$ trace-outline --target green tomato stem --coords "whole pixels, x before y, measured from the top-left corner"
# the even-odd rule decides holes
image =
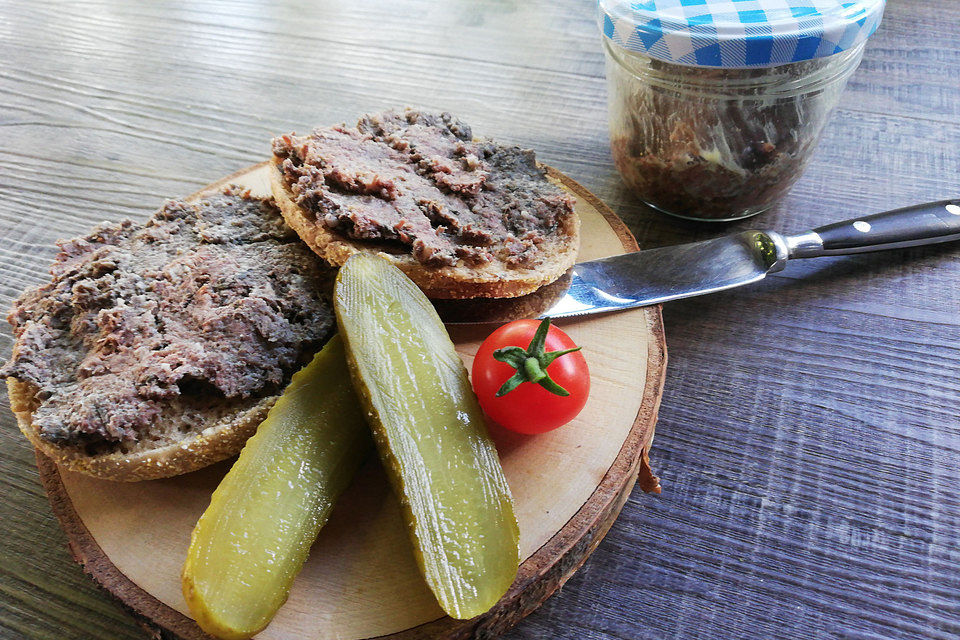
[[[524,363],[524,367],[526,375],[526,380],[532,382],[538,382],[548,375],[541,369],[539,361],[534,357],[527,357]]]
[[[493,356],[496,360],[506,363],[515,369],[516,373],[507,380],[496,393],[496,397],[500,397],[510,392],[525,382],[531,382],[539,385],[555,395],[568,396],[569,392],[551,379],[546,369],[556,359],[566,354],[580,350],[579,346],[574,348],[551,352],[545,352],[545,343],[549,328],[550,318],[545,318],[538,327],[536,332],[529,345],[526,349],[516,346],[503,347],[494,351]]]

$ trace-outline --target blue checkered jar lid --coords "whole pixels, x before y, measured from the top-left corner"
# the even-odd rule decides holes
[[[740,68],[773,66],[829,56],[854,47],[872,35],[881,21],[885,0],[599,0],[600,25],[604,36],[620,47],[660,60],[690,66]]]

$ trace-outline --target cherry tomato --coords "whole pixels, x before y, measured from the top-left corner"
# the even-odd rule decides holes
[[[481,345],[472,364],[472,384],[482,407],[489,417],[507,429],[526,434],[541,433],[555,429],[569,422],[578,415],[586,403],[590,386],[588,366],[582,352],[574,351],[558,355],[554,353],[578,349],[567,334],[547,321],[518,320],[496,329]],[[533,344],[539,328],[543,345]],[[498,396],[507,382],[512,389]],[[529,381],[538,377],[545,371],[546,376],[538,381]],[[560,396],[556,391],[569,393]],[[545,369],[537,366],[545,362]],[[538,362],[527,362],[532,358]]]

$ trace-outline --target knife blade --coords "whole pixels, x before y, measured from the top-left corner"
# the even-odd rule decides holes
[[[578,264],[572,268],[570,285],[564,296],[540,316],[558,318],[640,307],[719,291],[756,282],[764,278],[769,272],[782,268],[781,245],[776,244],[779,238],[760,231],[748,231],[729,236],[693,243],[646,250]]]
[[[445,323],[503,322],[524,317],[563,318],[628,309],[717,292],[757,282],[769,274],[782,270],[790,259],[849,254],[930,244],[960,239],[960,198],[909,207],[827,225],[800,234],[785,236],[771,230],[750,230],[700,242],[650,249],[576,264],[562,279],[529,295],[513,299],[450,301],[433,301]]]

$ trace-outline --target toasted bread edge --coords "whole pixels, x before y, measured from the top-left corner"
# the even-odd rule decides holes
[[[249,437],[253,435],[278,397],[274,395],[257,400],[250,406],[227,416],[211,424],[198,434],[157,448],[130,453],[118,452],[91,456],[78,447],[56,445],[42,438],[32,422],[32,413],[37,405],[35,398],[36,389],[34,385],[8,377],[7,386],[11,408],[22,432],[33,445],[62,468],[106,480],[130,482],[171,477],[197,470],[238,454]]]

